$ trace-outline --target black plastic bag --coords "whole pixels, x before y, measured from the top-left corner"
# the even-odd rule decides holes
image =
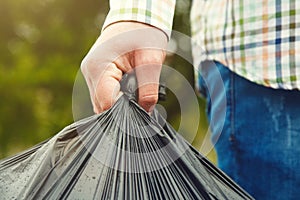
[[[253,198],[206,159],[186,141],[154,110],[153,115],[149,116],[133,99],[132,93],[127,93],[120,97],[114,106],[106,112],[86,118],[68,126],[52,138],[24,152],[10,158],[0,161],[0,199],[127,199],[131,200],[138,199],[251,199]]]

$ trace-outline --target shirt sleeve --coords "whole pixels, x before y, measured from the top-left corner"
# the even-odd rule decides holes
[[[107,16],[103,26],[102,30],[109,25],[116,22],[121,21],[135,21],[148,24],[156,27],[164,31],[169,38],[171,33],[176,0],[110,0],[110,10]]]

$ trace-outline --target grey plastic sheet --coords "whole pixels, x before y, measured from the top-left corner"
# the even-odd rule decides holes
[[[12,157],[0,161],[0,199],[126,199],[130,200],[139,199],[250,199],[253,198],[205,158],[177,133],[156,111],[150,116],[134,101],[123,95],[109,111],[89,117],[68,126],[49,140],[37,145],[26,151]]]

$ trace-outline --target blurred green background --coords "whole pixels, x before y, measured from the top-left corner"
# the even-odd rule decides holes
[[[80,66],[81,61],[98,36],[109,7],[108,0],[65,0],[61,1],[55,0],[0,0],[0,7],[0,136],[0,158],[7,157],[32,146],[52,136],[69,124],[73,122],[72,105],[72,93],[75,78]],[[173,29],[185,34],[190,35],[189,18],[190,0],[182,0],[177,3]],[[204,112],[204,100],[198,99],[201,112],[201,119],[199,123],[191,120],[191,126],[199,126],[198,132],[195,138],[189,138],[189,130],[185,130],[182,134],[199,150],[207,130],[207,121]],[[176,55],[169,55],[165,63],[181,72],[193,86],[194,83],[193,68],[188,62]],[[168,114],[168,121],[176,128],[180,122],[180,113],[177,108],[176,99],[170,95],[167,101],[162,103]],[[188,44],[181,44],[177,41],[177,47],[191,55]],[[208,157],[215,162],[215,155],[213,151]]]

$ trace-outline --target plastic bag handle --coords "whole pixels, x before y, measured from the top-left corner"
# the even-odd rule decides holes
[[[138,86],[136,77],[135,73],[127,73],[125,74],[124,74],[120,82],[121,87],[121,91],[131,100],[137,101],[138,93],[138,89],[137,91]],[[162,101],[166,100],[166,88],[165,83],[160,83],[159,86],[159,101]]]

